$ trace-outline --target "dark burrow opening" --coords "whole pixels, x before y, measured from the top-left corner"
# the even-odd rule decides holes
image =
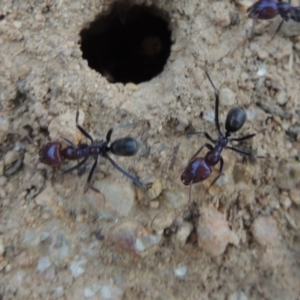
[[[119,82],[124,83],[132,82],[136,84],[149,80],[161,73],[165,65],[170,54],[171,46],[171,32],[168,26],[168,17],[166,13],[153,6],[137,5],[132,5],[115,2],[111,8],[109,14],[97,16],[95,20],[89,26],[80,32],[81,42],[81,49],[83,53],[83,58],[88,61],[88,65],[106,77],[109,82]]]

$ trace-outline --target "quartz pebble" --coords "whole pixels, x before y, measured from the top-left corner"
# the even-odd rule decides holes
[[[49,256],[44,256],[39,259],[38,264],[36,270],[41,273],[44,273],[51,265],[52,264],[50,259]]]
[[[115,244],[117,248],[121,248],[123,250],[137,254],[141,256],[146,255],[151,250],[155,250],[159,244],[161,240],[162,236],[160,235],[153,235],[143,226],[139,223],[134,221],[122,221],[114,226],[110,229],[106,236],[106,242]]]
[[[216,210],[212,208],[205,208],[200,211],[200,215],[197,227],[198,240],[198,244],[200,248],[204,249],[207,253],[214,257],[222,254],[225,250],[229,242],[235,245],[239,245],[239,239],[237,235],[229,229],[228,223],[224,215],[220,213]]]
[[[255,219],[251,227],[251,231],[255,240],[261,245],[264,246],[269,246],[274,244],[278,241],[279,235],[278,229],[275,221],[272,217],[268,217],[260,216],[259,217]]]
[[[73,278],[77,278],[84,273],[84,265],[85,265],[87,261],[86,258],[82,257],[76,256],[72,262],[70,264],[69,268],[72,274]]]

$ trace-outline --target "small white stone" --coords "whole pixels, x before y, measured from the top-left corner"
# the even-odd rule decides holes
[[[187,267],[185,266],[180,266],[174,269],[175,276],[181,278],[185,276],[187,272]]]
[[[123,297],[124,291],[115,285],[110,284],[102,287],[100,292],[102,298],[100,299],[107,300],[121,300]]]
[[[229,300],[248,300],[247,296],[242,292],[240,291],[238,291],[236,292],[229,297]]]
[[[50,256],[44,256],[39,259],[38,264],[36,270],[41,273],[45,272],[51,265],[52,263],[49,257]]]
[[[5,154],[4,159],[4,165],[7,166],[11,165],[11,164],[17,160],[20,156],[19,152],[14,150],[10,150],[12,151],[9,151]]]
[[[276,221],[271,217],[269,217],[259,216],[259,217],[255,219],[251,227],[251,231],[255,240],[261,245],[264,246],[270,246],[275,244],[278,240],[279,236],[279,232],[278,230]]]
[[[143,226],[139,223],[134,221],[124,221],[117,224],[110,229],[106,236],[106,241],[112,243],[126,251],[135,253],[142,256],[147,254],[151,250],[155,250],[158,246],[162,238],[162,235],[153,235]]]
[[[76,278],[77,278],[84,273],[85,269],[82,267],[86,264],[87,260],[83,257],[79,258],[81,257],[76,256],[72,262],[71,263],[69,268],[71,272],[73,277]]]

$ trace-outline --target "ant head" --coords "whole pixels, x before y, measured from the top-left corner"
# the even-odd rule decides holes
[[[232,133],[237,131],[241,129],[244,124],[246,120],[246,113],[244,107],[239,105],[234,105],[229,111],[227,115],[225,124],[225,128],[228,133]]]
[[[41,163],[52,166],[60,166],[62,162],[61,152],[62,144],[59,142],[50,142],[43,146],[39,152],[39,159]]]

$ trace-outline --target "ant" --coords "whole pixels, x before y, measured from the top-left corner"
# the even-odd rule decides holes
[[[234,147],[228,146],[228,143],[235,141],[241,141],[249,139],[255,136],[256,133],[251,134],[238,138],[232,138],[231,134],[236,132],[242,128],[246,120],[246,113],[244,107],[239,105],[233,106],[229,111],[226,118],[225,127],[226,132],[223,134],[220,129],[219,118],[219,91],[214,85],[207,71],[206,74],[214,90],[215,96],[215,125],[218,132],[218,138],[214,139],[206,132],[194,132],[191,134],[204,134],[204,136],[214,144],[214,146],[208,143],[206,143],[193,155],[181,176],[181,180],[184,185],[190,185],[190,189],[189,204],[191,200],[191,188],[192,184],[204,181],[210,177],[212,172],[212,167],[220,163],[219,172],[210,185],[211,186],[217,181],[223,171],[224,161],[221,155],[224,149],[230,149],[241,154],[253,157],[255,156],[251,153],[243,151]],[[202,151],[205,146],[209,150],[204,157],[198,157],[198,154]]]
[[[275,33],[272,38],[278,33],[284,21],[288,21],[290,18],[296,22],[300,22],[300,7],[295,7],[291,6],[290,1],[288,3],[281,0],[259,0],[247,9],[248,17],[255,20],[259,19],[262,20],[267,20],[275,18],[279,14],[283,19],[279,25]]]
[[[95,171],[100,156],[105,158],[119,171],[137,185],[142,187],[143,185],[139,180],[121,168],[108,154],[110,152],[119,156],[132,156],[136,154],[138,149],[138,143],[134,138],[128,137],[117,139],[110,144],[113,127],[107,133],[105,141],[94,141],[90,134],[78,124],[79,112],[77,109],[76,118],[76,126],[83,135],[91,141],[91,144],[81,143],[76,145],[64,137],[63,139],[68,145],[65,149],[60,141],[56,141],[50,142],[43,146],[39,153],[39,159],[41,163],[52,166],[60,166],[65,159],[70,160],[78,160],[84,158],[78,164],[62,173],[65,174],[79,168],[84,165],[91,155],[94,159],[94,163],[89,174],[87,181],[87,186],[98,192],[97,189],[93,188],[90,183]]]

